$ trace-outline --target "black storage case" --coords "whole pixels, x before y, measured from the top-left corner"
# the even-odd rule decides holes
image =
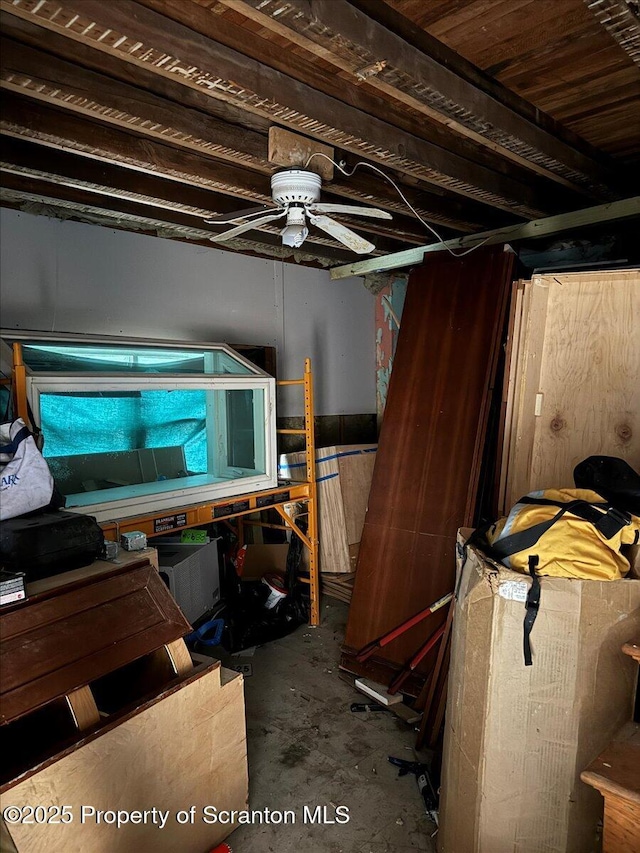
[[[104,535],[94,517],[65,511],[41,512],[3,521],[0,525],[0,559],[4,568],[25,573],[27,582],[43,578],[90,564],[102,554]]]

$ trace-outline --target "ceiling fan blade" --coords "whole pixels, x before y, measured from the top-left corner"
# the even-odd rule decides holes
[[[209,238],[213,242],[223,242],[250,230],[259,228],[262,225],[281,218],[287,214],[285,210],[276,213],[246,222],[220,234],[215,235]]]
[[[359,254],[365,254],[370,253],[376,248],[373,244],[361,237],[353,231],[342,224],[325,215],[316,216],[309,214],[310,221],[314,225],[330,235],[353,251]]]
[[[337,203],[317,203],[310,205],[307,209],[312,213],[318,212],[321,213],[341,213],[391,220],[392,216],[389,212],[375,208],[360,206],[345,205]]]
[[[239,222],[261,216],[265,214],[277,212],[283,208],[275,208],[272,206],[265,205],[260,207],[255,207],[215,216],[204,221],[208,224],[223,224]]]

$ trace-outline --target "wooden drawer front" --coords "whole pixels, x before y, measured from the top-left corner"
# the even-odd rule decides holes
[[[61,588],[59,592],[43,600],[30,602],[0,617],[0,723],[8,722],[182,636],[191,628],[154,568],[148,564],[91,579],[83,586],[72,589]]]

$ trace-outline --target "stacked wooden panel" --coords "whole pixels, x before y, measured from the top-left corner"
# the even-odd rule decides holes
[[[103,572],[88,575],[80,582],[65,584],[60,581],[64,574],[48,580],[59,580],[48,591],[33,595],[33,585],[28,586],[29,599],[3,609],[0,619],[0,724],[7,724],[56,700],[69,696],[111,672],[166,645],[180,643],[190,627],[149,558],[132,552],[132,556],[120,566],[101,561],[96,562]],[[82,569],[69,574],[79,575]]]
[[[500,249],[480,250],[461,258],[435,255],[411,274],[372,483],[341,666],[349,671],[387,683],[392,672],[402,665],[446,618],[445,610],[412,628],[363,665],[355,660],[355,651],[397,626],[453,588],[455,568],[455,543],[457,527],[472,523],[488,410],[514,256]],[[423,660],[422,671],[429,671],[435,652]]]
[[[573,487],[573,468],[587,456],[598,454],[621,457],[638,470],[640,466],[640,335],[637,328],[640,315],[640,270],[629,270],[537,275],[529,281],[516,282],[512,304],[512,333],[505,382],[506,411],[499,502],[500,515],[506,513],[519,498],[533,490],[554,487]]]
[[[355,570],[358,551],[364,522],[377,447],[375,444],[333,446],[316,449],[316,470],[319,520],[320,558],[320,572],[335,574],[352,574]],[[304,481],[306,477],[306,452],[283,454],[280,459],[279,472],[280,477],[295,481]]]
[[[323,573],[321,577],[321,590],[327,595],[349,604],[352,597],[355,578],[355,573],[349,574],[337,574]]]

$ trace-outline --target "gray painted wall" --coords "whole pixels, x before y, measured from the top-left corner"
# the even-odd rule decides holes
[[[297,378],[302,375],[304,358],[310,356],[314,373],[317,414],[351,414],[375,412],[375,299],[356,278],[332,283],[327,272],[174,241],[3,209],[0,213],[1,252],[0,287],[3,326],[13,328],[240,343],[277,346],[280,377]],[[301,395],[289,389],[280,398],[278,411],[281,416],[302,415]]]

